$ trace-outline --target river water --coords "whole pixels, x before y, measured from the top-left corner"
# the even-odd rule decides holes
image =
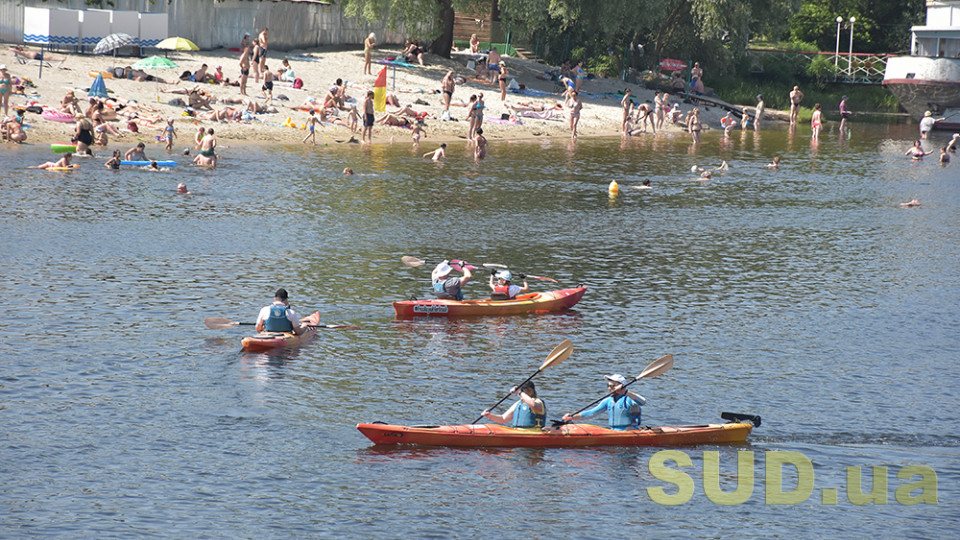
[[[618,537],[954,537],[960,524],[958,427],[960,304],[960,165],[904,160],[916,126],[856,125],[845,138],[830,131],[811,144],[808,128],[706,137],[698,150],[681,136],[628,140],[495,142],[486,162],[474,164],[464,144],[450,144],[447,163],[433,164],[401,143],[364,149],[351,145],[230,148],[215,172],[180,166],[168,172],[107,171],[99,158],[68,174],[23,169],[52,155],[41,145],[4,148],[0,173],[0,290],[5,298],[0,343],[5,368],[0,380],[0,537],[249,537],[579,538]],[[647,398],[644,425],[719,423],[721,410],[758,414],[764,419],[745,445],[679,448],[692,466],[681,467],[659,448],[477,450],[373,447],[354,427],[359,421],[416,424],[468,423],[538,368],[550,350],[569,337],[575,354],[534,379],[553,419],[588,404],[605,391],[602,374],[635,375],[661,354],[676,357],[673,370],[633,386]],[[429,267],[403,267],[400,256],[496,263],[590,289],[574,310],[560,314],[472,320],[394,320],[390,301],[429,294]],[[357,324],[361,330],[325,330],[301,349],[264,355],[238,352],[249,326],[216,331],[204,327],[205,316],[250,321],[281,285],[301,315],[319,308],[324,322]],[[705,493],[704,456],[718,450],[724,492],[755,479],[752,493],[736,506],[719,505]],[[812,480],[810,495],[780,505],[770,475],[772,457],[787,456],[780,493]],[[695,182],[690,166],[716,166],[723,159],[731,168],[708,183]],[[863,491],[878,498],[861,506],[846,468],[863,472]],[[690,479],[681,487],[653,470],[659,462]],[[465,292],[475,298],[486,290],[483,273]],[[779,171],[764,167],[775,154],[784,158]],[[620,196],[608,197],[610,179],[620,181]],[[194,194],[173,193],[182,180]],[[634,189],[647,177],[654,189]],[[899,207],[915,197],[922,207]]]

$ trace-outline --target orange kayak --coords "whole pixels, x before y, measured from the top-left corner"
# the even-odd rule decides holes
[[[569,424],[544,429],[532,428],[523,429],[494,424],[475,424],[440,426],[406,426],[377,423],[372,424],[360,423],[356,428],[375,444],[388,445],[406,444],[457,447],[507,447],[530,448],[553,447],[638,446],[673,446],[744,442],[754,427],[754,422],[738,420],[727,423],[669,427],[665,426],[626,431],[619,431],[588,424]],[[754,421],[759,425],[759,416]]]
[[[421,316],[434,317],[453,317],[494,316],[544,313],[565,310],[575,305],[581,300],[587,289],[586,285],[577,287],[546,292],[522,294],[511,300],[498,300],[484,299],[457,301],[436,299],[399,301],[393,303],[397,319],[407,319]]]
[[[274,349],[297,346],[307,342],[316,334],[320,316],[318,311],[310,315],[300,319],[301,324],[311,325],[303,334],[297,335],[292,333],[270,332],[261,332],[251,336],[243,338],[241,343],[243,351],[254,352],[260,352]]]

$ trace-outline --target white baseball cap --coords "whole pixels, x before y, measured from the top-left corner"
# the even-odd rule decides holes
[[[453,268],[449,265],[447,260],[444,260],[435,267],[433,271],[434,278],[439,278],[448,275],[452,272]]]
[[[627,380],[623,375],[619,374],[611,374],[613,375],[608,375],[604,377],[607,381],[620,384],[626,384]]]

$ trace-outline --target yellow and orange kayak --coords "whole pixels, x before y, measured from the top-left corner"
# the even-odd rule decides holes
[[[422,316],[431,317],[454,317],[495,316],[554,312],[570,308],[579,302],[587,290],[587,286],[559,290],[519,295],[515,299],[505,300],[478,299],[461,301],[436,299],[399,301],[393,303],[397,319],[405,319]]]
[[[243,351],[254,352],[260,352],[275,349],[298,346],[307,342],[312,339],[318,328],[320,315],[318,311],[310,315],[300,319],[302,325],[308,325],[307,331],[299,335],[283,332],[260,332],[252,336],[243,338],[241,343]]]
[[[497,424],[474,424],[439,426],[407,426],[376,423],[360,423],[356,428],[376,445],[397,445],[401,444],[458,447],[519,447],[528,448],[555,447],[636,446],[678,446],[687,445],[744,442],[754,427],[754,422],[738,420],[723,424],[645,428],[636,430],[620,431],[588,424],[569,424],[548,428],[514,428]],[[753,417],[755,422],[759,425],[759,417]]]

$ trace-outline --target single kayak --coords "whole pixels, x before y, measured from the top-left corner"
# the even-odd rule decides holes
[[[76,145],[71,143],[55,143],[51,145],[51,150],[55,153],[76,152]]]
[[[436,299],[422,300],[412,300],[392,302],[398,319],[407,319],[420,316],[449,317],[494,316],[544,313],[564,310],[570,308],[579,302],[587,290],[587,286],[578,286],[574,288],[545,292],[522,294],[511,300],[500,300],[482,299],[461,301]]]
[[[360,423],[356,428],[376,445],[397,445],[401,444],[458,447],[505,447],[528,448],[560,447],[631,446],[673,446],[744,442],[754,427],[760,424],[760,416],[724,413],[724,417],[733,417],[729,423],[682,426],[666,426],[624,431],[613,430],[595,425],[574,423],[548,428],[514,428],[497,424],[474,424],[439,426],[407,426],[378,423]]]
[[[320,316],[318,311],[310,315],[300,319],[302,324],[307,324],[311,326],[302,334],[296,335],[292,333],[280,332],[260,332],[252,336],[243,338],[241,343],[243,351],[254,352],[260,352],[274,349],[298,346],[307,342],[311,339],[317,331]]]
[[[145,166],[149,166],[153,161],[133,160],[121,160],[121,165]],[[178,161],[160,161],[156,161],[158,166],[173,166],[177,165]]]

